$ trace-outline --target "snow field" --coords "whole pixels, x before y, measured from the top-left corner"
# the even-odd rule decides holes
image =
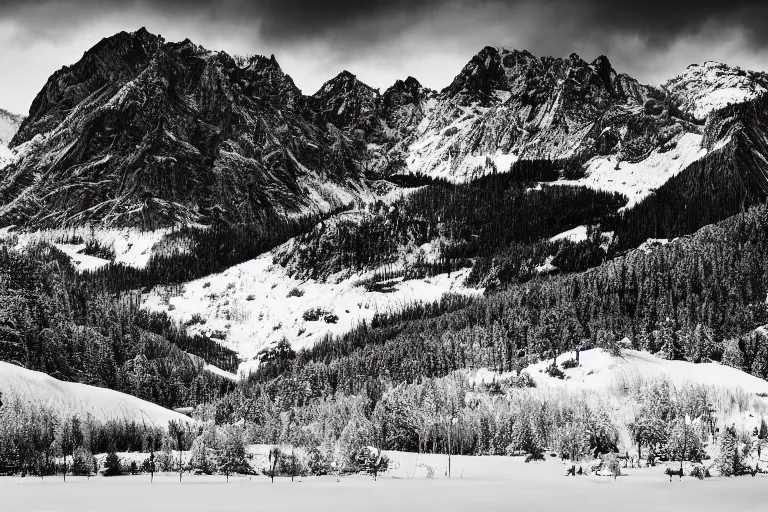
[[[15,241],[17,251],[33,243],[40,242],[51,243],[70,257],[75,268],[80,271],[95,270],[107,264],[111,261],[81,253],[85,248],[85,242],[95,240],[101,247],[114,250],[115,256],[114,263],[120,263],[137,268],[144,268],[148,262],[153,253],[157,251],[156,247],[171,230],[161,229],[153,231],[146,231],[130,228],[100,228],[79,227],[66,229],[52,229],[30,232],[20,232],[10,231],[7,227],[0,231],[0,238]],[[80,238],[84,243],[74,244],[68,242]]]
[[[44,373],[30,370],[4,362],[0,362],[0,391],[5,402],[17,397],[29,404],[37,404],[51,408],[61,416],[77,415],[83,417],[89,416],[101,422],[112,420],[145,422],[166,428],[170,420],[181,420],[191,422],[190,418],[147,401],[114,390],[76,383],[60,381]]]
[[[565,380],[550,376],[544,371],[552,362],[551,358],[528,366],[521,371],[531,376],[537,387],[518,391],[534,397],[546,398],[550,403],[566,403],[576,398],[598,407],[604,407],[619,428],[621,451],[631,450],[634,445],[626,426],[636,418],[635,402],[626,398],[639,392],[648,385],[667,381],[678,392],[683,392],[692,385],[705,387],[709,399],[715,408],[718,424],[732,425],[750,432],[759,425],[762,417],[768,419],[768,397],[760,395],[768,395],[768,382],[731,367],[713,363],[696,364],[684,361],[672,361],[659,358],[646,352],[623,349],[621,357],[614,357],[602,349],[592,349],[580,352],[580,367],[561,369],[565,375]],[[476,383],[488,383],[514,376],[514,372],[498,373],[488,369],[467,372],[470,381]],[[566,352],[557,357],[558,365],[569,359],[575,358],[575,352]]]
[[[419,280],[396,280],[392,291],[385,293],[367,290],[361,283],[372,276],[373,272],[338,280],[329,279],[325,282],[295,279],[281,266],[273,263],[273,255],[279,248],[249,261],[230,268],[224,272],[186,283],[178,296],[163,287],[157,287],[144,298],[143,307],[155,311],[165,311],[174,319],[186,323],[190,334],[203,333],[220,340],[222,344],[235,351],[246,360],[241,366],[239,372],[247,372],[258,362],[250,360],[263,348],[286,338],[295,350],[310,347],[317,341],[327,335],[339,335],[347,332],[363,321],[370,321],[377,312],[393,311],[418,301],[436,301],[446,292],[480,294],[483,290],[464,287],[463,282],[471,269],[467,269]],[[318,320],[306,320],[303,313],[313,309],[321,309],[324,314]],[[325,321],[325,313],[339,317],[334,321]]]
[[[542,463],[525,464],[521,457],[452,457],[452,479],[446,477],[447,456],[389,452],[390,457],[398,467],[382,475],[375,482],[368,476],[323,477],[301,478],[292,483],[290,478],[276,478],[274,485],[264,476],[249,477],[233,476],[227,484],[224,476],[197,476],[185,474],[182,483],[178,483],[178,474],[156,474],[152,485],[148,475],[113,477],[68,477],[65,484],[60,477],[44,478],[0,477],[0,494],[7,509],[15,512],[48,510],[67,511],[109,510],[114,511],[154,510],[194,512],[258,510],[281,511],[311,510],[319,512],[353,510],[382,511],[433,511],[500,510],[592,512],[596,510],[619,510],[631,512],[647,512],[651,510],[717,512],[728,510],[755,512],[765,510],[767,477],[716,478],[700,481],[690,477],[670,482],[660,467],[626,471],[627,475],[614,480],[607,477],[564,477],[566,467],[554,458]],[[434,466],[435,472],[433,480],[412,471],[419,463]]]
[[[617,162],[616,156],[597,156],[588,161],[586,165],[586,177],[576,180],[560,180],[552,183],[560,185],[585,186],[595,189],[621,193],[630,200],[622,209],[628,209],[640,202],[668,180],[705,155],[707,150],[701,147],[703,136],[693,133],[685,133],[677,139],[675,147],[665,152],[656,149],[645,159],[637,163]]]

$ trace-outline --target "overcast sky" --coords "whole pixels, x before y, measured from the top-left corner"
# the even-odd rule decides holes
[[[54,70],[77,61],[97,41],[122,30],[133,31],[143,26],[170,41],[189,39],[209,49],[242,54],[275,54],[279,63],[305,93],[312,94],[327,80],[346,68],[365,82],[383,90],[399,78],[411,75],[429,87],[440,89],[447,85],[471,57],[487,44],[528,50],[537,55],[566,56],[575,51],[588,62],[605,53],[618,72],[626,72],[645,83],[659,84],[683,71],[688,64],[715,60],[756,70],[768,70],[768,1],[706,0],[687,2],[667,0],[330,0],[0,0],[0,107],[27,114],[31,101]]]

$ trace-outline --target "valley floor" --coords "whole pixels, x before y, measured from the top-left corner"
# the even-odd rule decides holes
[[[503,510],[591,512],[596,510],[649,511],[694,511],[701,512],[731,510],[755,512],[768,510],[768,476],[708,479],[703,481],[688,477],[670,482],[662,467],[624,470],[626,475],[616,479],[596,476],[565,477],[565,466],[558,460],[527,464],[519,457],[452,457],[453,479],[445,477],[446,457],[433,455],[392,453],[394,467],[375,482],[368,476],[332,477],[301,478],[292,483],[289,478],[278,478],[272,485],[266,477],[233,477],[228,484],[223,476],[185,476],[180,485],[176,474],[158,474],[151,486],[147,475],[89,479],[69,477],[65,484],[59,476],[44,479],[9,477],[0,478],[0,502],[4,511],[153,511],[171,512],[263,510],[268,511],[433,511]],[[417,463],[431,465],[435,470],[434,479],[426,479],[422,467],[414,474]]]

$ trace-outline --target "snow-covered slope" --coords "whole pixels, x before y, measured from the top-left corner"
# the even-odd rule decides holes
[[[529,374],[538,386],[565,386],[569,388],[596,391],[628,387],[655,380],[666,380],[677,386],[693,384],[716,387],[733,391],[740,390],[751,394],[768,393],[768,382],[732,367],[714,363],[704,363],[696,364],[685,361],[662,359],[646,352],[629,349],[623,349],[620,357],[610,355],[607,351],[600,348],[580,351],[580,367],[561,370],[565,373],[565,379],[559,379],[551,376],[544,371],[553,361],[549,359],[527,366],[523,371]],[[474,377],[476,382],[489,382],[512,374],[500,374],[487,370],[479,370]],[[558,364],[575,357],[575,352],[567,352],[558,356]]]
[[[0,362],[0,391],[3,395],[3,401],[17,397],[27,403],[44,405],[54,409],[59,415],[70,415],[89,416],[98,421],[119,420],[132,420],[154,424],[160,426],[167,426],[169,420],[193,421],[188,417],[157,405],[117,391],[76,383],[60,381],[43,373],[26,369],[4,362]]]
[[[589,160],[585,165],[585,177],[575,180],[561,180],[554,183],[565,185],[583,185],[595,189],[618,192],[628,197],[629,201],[623,209],[628,209],[638,203],[671,178],[708,153],[702,146],[702,135],[694,133],[684,133],[668,143],[664,150],[655,149],[644,159],[637,162],[622,162],[615,156],[597,156]]]
[[[163,250],[163,239],[171,230],[163,229],[148,231],[131,228],[78,227],[67,229],[51,229],[32,231],[16,231],[5,228],[0,230],[0,240],[13,240],[15,249],[20,250],[33,243],[44,242],[52,244],[70,257],[76,270],[94,270],[111,262],[120,263],[137,268],[144,268],[152,255]],[[99,247],[114,254],[114,258],[107,259],[84,253],[87,242],[96,242]],[[172,247],[177,251],[183,248],[177,243]]]
[[[339,335],[346,332],[364,320],[370,320],[378,312],[393,311],[413,302],[438,300],[445,292],[479,294],[484,290],[463,286],[469,269],[419,280],[393,280],[385,291],[373,291],[363,286],[363,282],[373,276],[373,272],[343,278],[320,281],[311,279],[303,280],[292,277],[286,269],[273,262],[275,255],[287,249],[289,242],[255,259],[230,268],[226,271],[184,284],[179,295],[164,287],[157,287],[146,297],[142,307],[150,310],[165,311],[172,317],[186,323],[190,333],[205,333],[221,340],[223,344],[250,360],[263,348],[276,343],[283,338],[287,339],[295,349],[309,347],[327,334]],[[251,364],[247,361],[240,370],[248,368]],[[315,316],[308,313],[319,310]]]
[[[662,359],[646,352],[623,348],[618,358],[600,348],[580,351],[580,367],[563,369],[561,365],[566,360],[575,358],[575,352],[562,353],[557,359],[559,368],[566,376],[562,379],[550,375],[545,371],[552,363],[552,358],[528,366],[522,370],[532,378],[537,387],[524,391],[537,395],[564,400],[574,396],[607,406],[618,425],[622,426],[623,444],[632,447],[633,441],[625,427],[636,418],[636,402],[626,397],[640,394],[651,385],[668,383],[674,392],[684,392],[692,387],[702,387],[706,390],[708,399],[714,406],[720,424],[733,424],[749,432],[759,425],[761,417],[768,415],[768,382],[737,369],[714,363],[696,364],[684,361]],[[479,384],[499,381],[514,376],[515,372],[499,373],[486,369],[468,372],[469,381]]]
[[[734,68],[721,63],[709,61],[701,65],[693,64],[688,67],[684,73],[668,81],[664,87],[672,95],[680,101],[682,110],[689,113],[698,119],[703,120],[713,111],[735,103],[740,103],[754,98],[768,90],[768,74]]]
[[[16,115],[2,109],[0,109],[0,168],[1,168],[8,164],[13,158],[13,153],[9,148],[10,143],[20,126],[23,120],[23,116]]]

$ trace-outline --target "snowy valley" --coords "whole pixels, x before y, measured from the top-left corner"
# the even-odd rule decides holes
[[[184,511],[211,507],[209,488],[244,499],[258,492],[268,506],[333,508],[331,497],[388,508],[422,509],[440,502],[457,511],[483,495],[494,510],[510,481],[529,509],[587,509],[590,496],[602,491],[609,506],[646,511],[662,495],[671,510],[685,510],[693,493],[698,510],[763,506],[768,456],[768,80],[765,74],[712,62],[692,66],[660,86],[645,85],[615,69],[608,58],[546,57],[502,47],[482,47],[443,90],[431,90],[411,76],[381,91],[344,70],[310,95],[302,92],[273,56],[233,56],[186,41],[172,42],[143,29],[105,38],[46,81],[25,118],[0,110],[0,476],[0,494],[18,504],[38,491],[69,509],[83,509],[76,496],[87,484],[90,495],[105,500],[140,492]],[[289,482],[302,482],[306,504],[285,489]],[[390,499],[402,491],[413,501],[405,508]],[[649,497],[628,505],[623,497],[629,491]],[[178,477],[185,493],[169,490]],[[554,492],[540,508],[536,498]]]

